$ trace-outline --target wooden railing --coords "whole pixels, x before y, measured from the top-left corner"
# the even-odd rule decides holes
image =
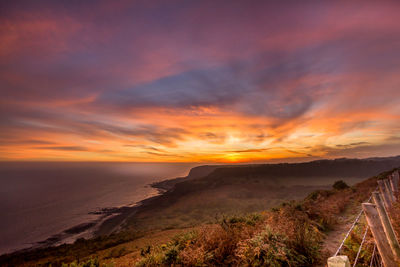
[[[361,210],[352,224],[336,252],[333,256],[329,258],[327,263],[328,267],[345,267],[356,266],[363,248],[368,231],[371,231],[373,237],[374,245],[369,266],[400,267],[400,246],[389,216],[388,211],[392,209],[392,205],[396,202],[399,195],[399,172],[396,170],[390,174],[384,179],[378,181],[377,189],[373,192],[370,198],[365,202],[361,204]],[[348,256],[340,254],[342,248],[350,234],[359,222],[362,216],[365,216],[367,222],[361,242],[355,258],[354,262],[350,263]],[[372,199],[373,203],[369,203]]]

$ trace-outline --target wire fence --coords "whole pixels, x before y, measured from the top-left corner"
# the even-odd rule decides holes
[[[400,266],[399,262],[400,256],[400,246],[391,222],[390,212],[394,212],[393,205],[399,197],[399,181],[400,179],[399,168],[390,173],[383,179],[377,179],[378,186],[371,194],[368,200],[362,203],[360,212],[358,213],[333,256],[328,259],[328,266],[354,267],[359,266],[383,266],[387,267]],[[354,235],[351,234],[357,229],[362,229],[357,226],[363,224],[363,233],[356,231]],[[346,244],[350,236],[357,237]],[[369,231],[372,235],[372,243],[368,235]],[[373,198],[374,203],[370,203]],[[366,220],[361,220],[364,216]],[[360,238],[360,241],[354,241]],[[344,253],[344,247],[347,247]]]
[[[346,241],[350,234],[358,223],[360,219],[363,214],[364,213],[362,209],[361,210],[355,219],[350,228],[346,234],[344,238],[336,251],[336,253],[332,256],[337,256],[343,247]],[[371,200],[372,198],[372,194],[367,201],[368,204]]]
[[[333,256],[337,256],[340,253],[344,246],[346,241],[357,225],[361,222],[361,218],[365,215],[363,210],[362,208],[354,220],[349,229],[346,233],[343,239],[338,248]],[[372,252],[369,267],[375,266],[373,267],[379,266],[377,267],[383,266],[383,263],[378,251],[376,247],[376,244],[374,243],[373,251]],[[365,243],[367,235],[369,230],[369,226],[366,224],[363,236],[359,247],[356,256],[352,265],[352,267],[356,267],[359,259],[360,259],[361,252]],[[369,198],[366,202],[366,203],[370,203],[372,199],[372,193]],[[374,191],[378,190],[378,187],[374,190]]]

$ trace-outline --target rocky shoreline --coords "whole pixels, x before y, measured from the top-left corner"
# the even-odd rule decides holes
[[[130,218],[135,215],[138,211],[146,208],[151,203],[153,203],[165,193],[173,189],[174,185],[187,177],[177,177],[179,178],[168,179],[150,184],[148,185],[158,190],[157,195],[149,197],[134,204],[135,205],[130,206],[114,207],[104,208],[88,213],[90,214],[100,216],[95,220],[82,223],[74,226],[50,237],[45,240],[34,243],[31,247],[14,251],[14,253],[30,251],[39,248],[43,248],[55,246],[67,243],[72,243],[76,240],[82,238],[86,239],[116,233],[124,228],[124,224],[128,218]]]

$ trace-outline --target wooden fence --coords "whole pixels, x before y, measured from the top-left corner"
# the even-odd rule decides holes
[[[336,252],[333,256],[329,258],[327,263],[328,267],[345,267],[356,266],[366,238],[368,231],[371,231],[374,242],[374,246],[370,263],[370,266],[400,267],[400,246],[391,222],[390,215],[388,212],[392,207],[393,203],[396,202],[399,195],[399,172],[396,170],[390,174],[384,179],[378,181],[377,190],[374,191],[371,196],[366,202],[361,204],[362,208],[343,240]],[[345,255],[340,255],[340,252],[346,240],[354,229],[356,224],[358,223],[362,215],[364,215],[367,223],[362,240],[359,247],[357,254],[353,263],[351,264],[348,257]],[[371,199],[373,203],[370,203]]]

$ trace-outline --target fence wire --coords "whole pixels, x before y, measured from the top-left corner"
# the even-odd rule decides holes
[[[374,262],[376,250],[376,244],[374,244],[373,252],[371,257],[370,266],[371,267],[372,267]],[[376,261],[375,262],[376,264]]]
[[[369,228],[367,225],[363,236],[363,238],[359,248],[354,262],[353,267],[355,267],[359,258],[359,256],[361,252],[362,247],[365,241]]]
[[[334,256],[337,256],[342,248],[345,242],[352,231],[360,219],[363,214],[363,210],[361,208],[361,210],[354,221],[350,228],[346,234],[343,240],[337,250]],[[371,200],[372,198],[372,194],[367,201],[368,204]]]
[[[333,256],[337,256],[343,247],[345,242],[359,221],[363,214],[364,214],[363,209],[361,209],[351,226],[347,232],[337,250]],[[383,266],[383,262],[377,250],[376,244],[374,242],[374,246],[372,254],[370,263],[370,267],[375,266],[381,267]],[[360,258],[361,251],[366,239],[367,234],[369,229],[369,226],[367,225],[364,232],[362,240],[355,259],[353,264],[352,267],[355,267],[357,263]],[[372,193],[369,199],[365,202],[367,203],[371,202],[372,197]],[[377,187],[374,191],[378,190],[378,187]]]

